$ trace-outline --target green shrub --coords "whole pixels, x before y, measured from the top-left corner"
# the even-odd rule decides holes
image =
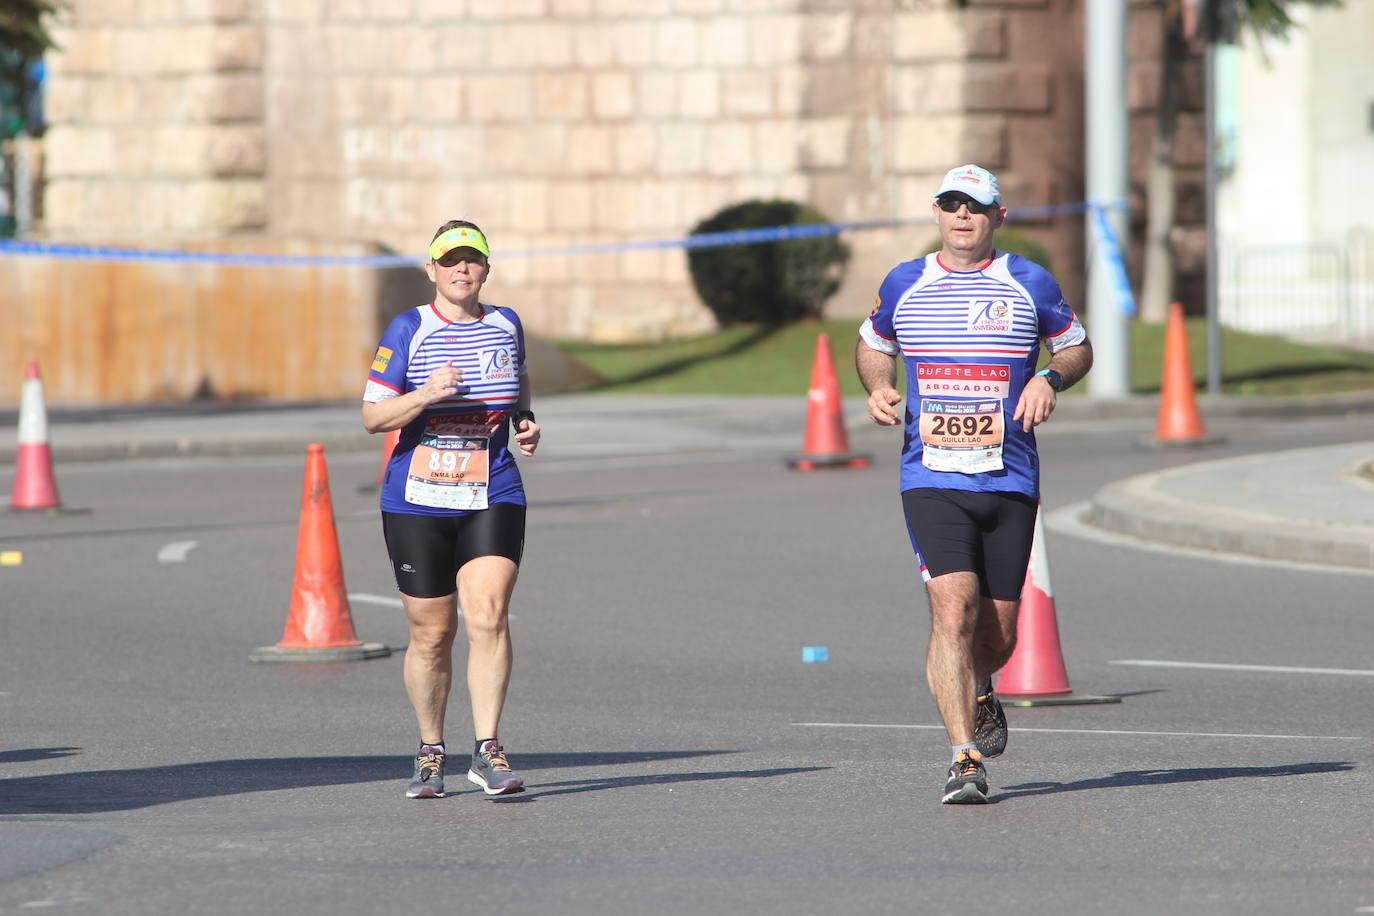
[[[1029,236],[1014,230],[1000,229],[995,234],[993,240],[994,247],[998,250],[1017,254],[1039,264],[1053,274],[1053,270],[1046,247]],[[924,254],[929,254],[941,250],[941,240],[937,237],[927,248]]]
[[[833,234],[772,242],[688,249],[689,268],[698,295],[722,327],[740,323],[780,325],[804,318],[820,316],[826,299],[838,289],[851,250]],[[828,223],[829,219],[815,208],[785,200],[750,200],[727,207],[693,227],[691,235],[771,227]]]

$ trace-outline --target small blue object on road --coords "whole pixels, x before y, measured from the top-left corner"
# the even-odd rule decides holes
[[[802,648],[802,660],[805,663],[818,662],[824,662],[828,660],[828,647],[820,646],[808,646]]]

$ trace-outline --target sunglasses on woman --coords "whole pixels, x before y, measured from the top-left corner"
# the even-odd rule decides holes
[[[961,206],[966,206],[971,214],[985,214],[997,209],[1001,206],[996,202],[989,204],[985,204],[962,195],[942,195],[935,200],[941,211],[952,213],[957,212]]]
[[[463,247],[452,249],[442,255],[436,262],[440,266],[448,268],[452,267],[463,261],[480,265],[485,262],[484,257],[476,249]]]

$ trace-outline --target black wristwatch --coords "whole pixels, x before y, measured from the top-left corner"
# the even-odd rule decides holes
[[[517,410],[511,413],[510,418],[513,426],[518,427],[520,422],[524,420],[528,420],[532,422],[537,422],[535,415],[532,410]]]
[[[1059,392],[1063,390],[1063,380],[1061,375],[1057,371],[1046,368],[1037,372],[1035,376],[1044,377],[1054,391]]]

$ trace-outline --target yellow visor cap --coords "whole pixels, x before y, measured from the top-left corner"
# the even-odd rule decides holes
[[[446,231],[434,240],[429,247],[428,253],[431,260],[437,261],[447,252],[457,248],[468,247],[475,249],[485,256],[490,257],[490,251],[488,242],[480,231],[469,227],[459,227]]]

